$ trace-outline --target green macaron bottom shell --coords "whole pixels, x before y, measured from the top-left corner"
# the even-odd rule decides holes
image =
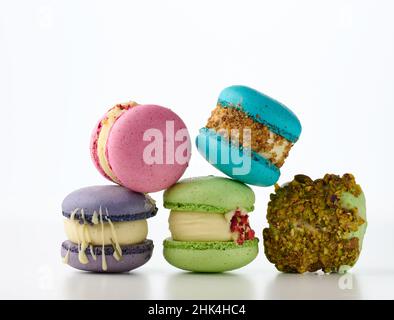
[[[163,241],[164,248],[163,253],[166,261],[175,267],[188,271],[207,273],[218,273],[237,269],[245,266],[254,260],[258,253],[258,239],[248,240],[241,245],[231,241],[216,241],[208,242],[186,241],[175,241],[170,238]]]
[[[365,196],[363,192],[357,197],[349,192],[343,192],[340,199],[342,207],[349,210],[356,208],[359,215],[365,222],[355,231],[350,233],[346,236],[348,239],[355,238],[359,238],[359,249],[361,253],[363,242],[367,227],[366,206],[366,201]],[[356,263],[359,257],[354,261],[353,265],[343,265],[339,267],[338,273],[345,273],[349,271]]]
[[[359,215],[365,222],[355,231],[348,234],[348,239],[355,237],[359,239],[359,245],[361,251],[364,236],[366,231],[367,226],[366,207],[366,201],[365,196],[363,192],[357,197],[352,194],[348,192],[344,192],[341,197],[341,203],[343,208],[350,210],[356,208]]]

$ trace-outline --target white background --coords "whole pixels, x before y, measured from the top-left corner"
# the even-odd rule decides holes
[[[394,218],[392,182],[394,177],[393,127],[394,105],[394,5],[392,1],[168,1],[0,1],[0,49],[1,167],[0,298],[130,298],[232,298],[394,298]],[[162,208],[162,193],[152,194],[160,209],[157,217],[149,220],[150,234],[156,245],[154,255],[148,264],[132,273],[120,275],[101,275],[78,272],[62,264],[59,256],[60,244],[65,238],[60,204],[63,198],[74,189],[90,185],[107,183],[92,165],[88,149],[91,130],[100,116],[115,103],[132,100],[169,106],[183,118],[194,138],[209,116],[221,89],[232,84],[249,85],[285,103],[297,114],[303,124],[303,132],[282,169],[281,184],[300,172],[317,179],[326,173],[353,173],[366,193],[369,225],[361,258],[347,280],[335,275],[282,275],[266,260],[263,251],[253,263],[238,271],[217,275],[188,274],[169,266],[161,255],[162,240],[169,235],[167,224],[168,211]],[[273,188],[254,187],[258,202],[250,220],[258,235],[266,225],[266,205]],[[220,173],[206,162],[193,148],[193,157],[184,177]],[[343,290],[342,281],[353,289]]]

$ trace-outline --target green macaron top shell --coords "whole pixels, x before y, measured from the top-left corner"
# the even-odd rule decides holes
[[[249,212],[254,210],[255,195],[251,188],[240,182],[228,178],[211,176],[184,179],[177,183],[165,191],[164,196],[164,208],[180,211],[205,212],[210,213],[226,213],[237,208],[242,208]]]

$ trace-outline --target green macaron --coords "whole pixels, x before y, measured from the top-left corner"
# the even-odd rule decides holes
[[[163,243],[164,249],[163,253],[165,258],[171,265],[184,270],[198,272],[223,272],[241,268],[254,260],[258,253],[258,239],[254,237],[254,232],[249,225],[247,213],[254,210],[255,195],[251,188],[240,182],[226,178],[210,176],[184,179],[164,192],[164,206],[168,209],[172,209],[171,214],[181,215],[178,229],[187,228],[182,232],[197,233],[202,229],[202,234],[206,236],[207,231],[202,228],[208,226],[212,239],[200,239],[188,240],[168,238]],[[220,242],[215,238],[215,228],[208,221],[221,221],[221,233],[228,223],[228,234],[233,237]],[[192,220],[183,220],[184,215],[193,218],[194,212],[198,219]],[[185,234],[186,238],[193,238],[194,234]],[[214,216],[213,220],[208,218]]]

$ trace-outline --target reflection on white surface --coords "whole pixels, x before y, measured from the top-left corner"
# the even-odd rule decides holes
[[[165,299],[230,299],[234,300],[241,299],[253,299],[255,295],[253,283],[246,277],[240,274],[227,273],[215,274],[210,274],[182,272],[168,277],[165,288]]]
[[[346,282],[342,275],[305,274],[301,275],[279,273],[266,259],[263,252],[249,265],[244,268],[223,274],[194,274],[179,270],[166,263],[160,249],[160,236],[153,235],[156,246],[152,259],[146,265],[129,273],[121,274],[97,274],[79,271],[61,263],[59,245],[64,238],[61,219],[57,222],[42,220],[35,225],[22,224],[10,219],[2,221],[4,225],[19,225],[18,229],[6,228],[0,234],[0,240],[4,243],[8,243],[11,237],[15,237],[14,250],[7,251],[7,262],[0,264],[0,298],[31,299],[228,299],[236,300],[241,299],[394,299],[394,262],[391,247],[384,247],[381,243],[390,244],[394,243],[394,234],[386,232],[383,228],[372,225],[367,236],[363,253],[356,267],[345,275],[351,282]],[[26,250],[26,243],[33,240],[39,244],[34,249]],[[21,257],[23,251],[23,259],[30,263],[9,263],[9,261],[18,262]]]
[[[353,273],[339,274],[331,274],[309,273],[298,275],[300,274],[286,274],[280,273],[267,285],[263,299],[362,299],[362,292],[360,287],[357,282],[357,278]]]
[[[99,274],[84,272],[73,272],[63,279],[62,283],[64,298],[69,299],[150,299],[150,287],[148,277],[142,273],[107,274]]]

